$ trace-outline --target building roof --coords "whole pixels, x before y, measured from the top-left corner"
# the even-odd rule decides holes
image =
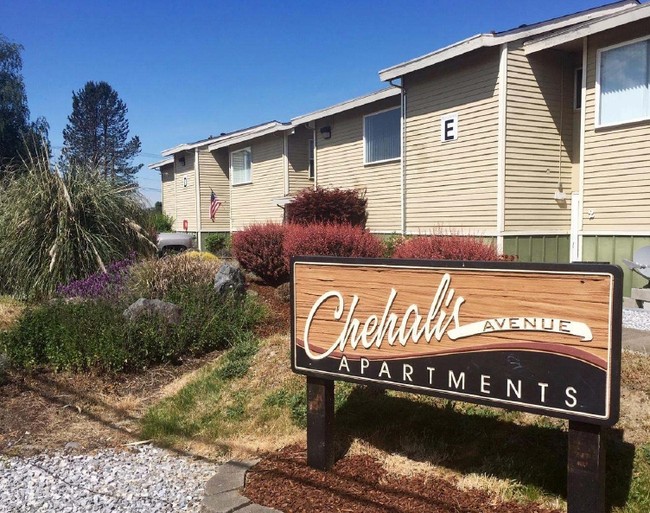
[[[430,53],[379,71],[380,80],[387,81],[398,78],[412,72],[417,71],[482,48],[496,46],[513,41],[567,28],[579,24],[639,7],[639,0],[622,0],[613,3],[533,24],[526,25],[503,32],[478,34]]]
[[[526,54],[531,54],[545,49],[550,48],[579,39],[600,32],[625,25],[640,20],[650,18],[650,3],[646,3],[631,9],[586,22],[574,27],[544,35],[538,38],[533,39],[524,43],[524,50]]]
[[[387,98],[399,95],[400,91],[398,88],[390,87],[362,96],[342,102],[338,104],[303,115],[296,117],[291,120],[291,125],[296,126],[309,122],[356,108],[365,105]]]
[[[171,157],[151,164],[147,166],[150,169],[157,169],[162,167],[166,165],[169,165],[174,163],[174,161],[173,157]]]
[[[270,122],[240,130],[226,135],[209,144],[208,150],[212,151],[250,140],[259,137],[280,131],[289,130],[292,128],[291,124],[277,121],[272,121]]]

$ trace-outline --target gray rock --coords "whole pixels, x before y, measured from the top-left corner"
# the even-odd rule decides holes
[[[173,303],[166,302],[156,299],[151,299],[141,298],[132,304],[123,312],[123,316],[129,321],[133,321],[143,316],[152,316],[156,315],[162,317],[170,324],[178,324],[181,320],[181,308]]]
[[[245,280],[242,271],[236,266],[229,263],[223,263],[215,276],[214,283],[214,288],[216,292],[221,293],[231,292],[238,296],[244,294],[245,290]]]

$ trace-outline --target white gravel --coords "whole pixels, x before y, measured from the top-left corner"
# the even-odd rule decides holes
[[[172,454],[161,449],[145,445],[130,451],[105,450],[92,454],[72,454],[63,452],[49,455],[43,454],[27,458],[16,457],[0,458],[0,512],[58,512],[198,512],[207,480],[215,474],[218,465]]]
[[[623,308],[623,327],[636,329],[650,331],[650,310],[627,308]]]

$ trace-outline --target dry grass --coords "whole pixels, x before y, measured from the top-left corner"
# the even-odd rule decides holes
[[[6,330],[10,329],[21,314],[25,307],[24,304],[7,296],[0,296],[0,331]]]

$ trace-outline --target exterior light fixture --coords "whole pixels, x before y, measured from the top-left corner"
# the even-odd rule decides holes
[[[330,139],[331,137],[331,128],[328,124],[328,126],[325,126],[320,129],[320,133],[323,137],[325,139]]]

